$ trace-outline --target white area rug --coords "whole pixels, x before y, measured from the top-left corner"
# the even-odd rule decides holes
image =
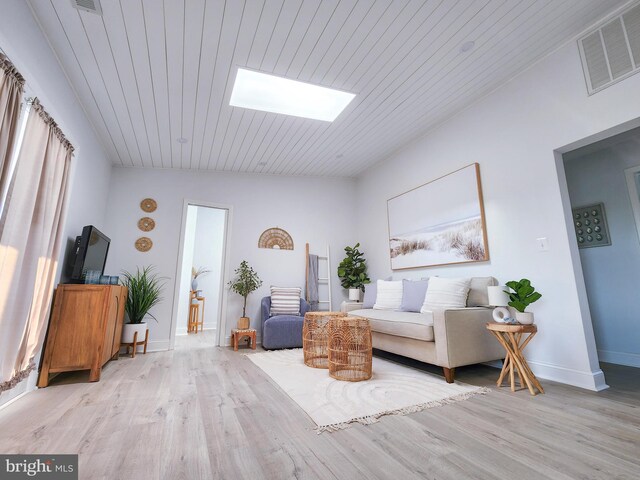
[[[307,367],[304,363],[302,349],[294,349],[248,354],[247,357],[273,379],[277,385],[299,405],[315,422],[318,433],[348,428],[352,423],[370,424],[377,422],[383,415],[406,414],[467,399],[475,394],[486,393],[488,389],[459,383],[447,384],[443,378],[379,358],[373,358],[373,376],[369,381],[349,382],[335,380],[330,377],[327,370]]]

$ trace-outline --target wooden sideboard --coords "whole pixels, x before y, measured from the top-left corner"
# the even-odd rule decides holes
[[[89,381],[99,381],[102,366],[111,359],[117,359],[119,354],[125,304],[127,297],[127,287],[116,285],[62,284],[57,287],[38,383],[38,387],[45,387],[49,385],[50,374],[80,370],[90,370]]]

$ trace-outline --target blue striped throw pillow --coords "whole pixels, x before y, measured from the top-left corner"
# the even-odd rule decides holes
[[[300,304],[301,288],[297,287],[277,287],[271,286],[271,301],[270,316],[281,315],[300,315]]]

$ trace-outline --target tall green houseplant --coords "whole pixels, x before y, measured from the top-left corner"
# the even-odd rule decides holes
[[[240,265],[235,271],[236,277],[228,283],[229,286],[232,291],[242,296],[244,300],[242,317],[246,319],[246,310],[247,298],[249,294],[256,290],[262,285],[262,281],[252,267],[250,267],[247,261],[243,260]]]
[[[348,246],[344,248],[346,256],[339,265],[337,272],[341,282],[342,287],[346,289],[356,289],[364,291],[364,285],[370,283],[370,279],[367,274],[367,267],[365,258],[363,253],[359,251],[360,244],[358,243],[353,247]]]
[[[141,269],[137,268],[135,274],[124,270],[122,273],[124,279],[121,283],[128,288],[127,300],[125,306],[125,310],[129,318],[130,323],[135,324],[143,323],[144,318],[148,315],[157,321],[153,315],[149,313],[150,309],[163,300],[161,296],[165,283],[165,278],[159,276],[153,272],[154,266],[148,266]]]

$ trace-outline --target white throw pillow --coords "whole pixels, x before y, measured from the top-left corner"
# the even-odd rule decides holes
[[[283,315],[292,315],[296,316],[300,315],[300,304],[301,288],[297,287],[288,288],[286,287],[277,287],[271,286],[271,301],[270,316]]]
[[[380,310],[396,310],[400,308],[402,302],[403,290],[403,285],[402,281],[393,281],[377,280],[377,291],[376,302],[373,307],[373,309]]]
[[[462,308],[466,307],[466,302],[470,287],[471,279],[467,278],[453,278],[431,277],[428,286],[424,302],[420,311],[423,313],[435,310],[451,308]]]

